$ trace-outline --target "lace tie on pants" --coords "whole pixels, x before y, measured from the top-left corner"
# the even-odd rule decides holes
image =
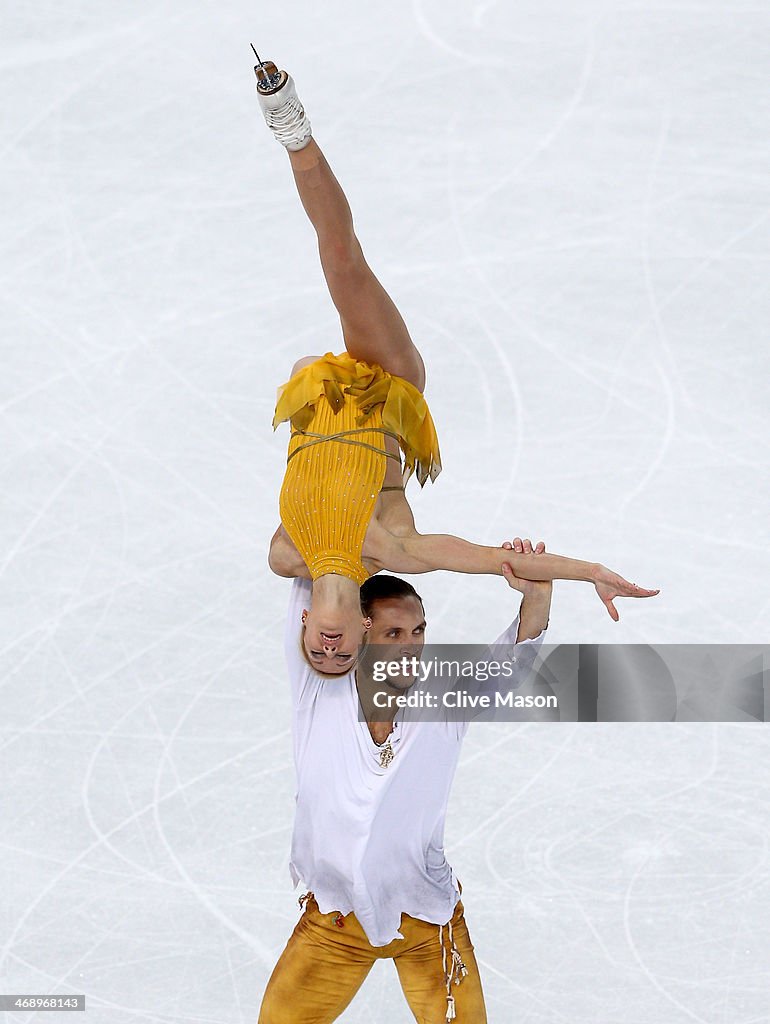
[[[447,1008],[445,1020],[450,1022],[456,1019],[455,999],[452,993],[452,984],[459,985],[468,972],[454,943],[452,924],[450,920],[446,927],[448,932],[448,947],[444,940],[444,926],[439,925],[439,941],[442,951],[442,965],[444,973],[447,995]]]

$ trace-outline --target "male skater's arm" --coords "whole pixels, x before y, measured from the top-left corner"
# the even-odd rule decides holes
[[[516,644],[531,640],[541,640],[548,626],[553,585],[551,581],[533,583],[531,592],[524,596],[518,615],[518,628],[515,640]]]
[[[311,606],[312,586],[310,581],[298,577],[292,580],[284,632],[284,650],[289,681],[293,704],[296,710],[306,701],[312,701],[319,685],[323,684],[323,678],[315,673],[303,655],[301,650],[303,634],[302,614],[305,609],[309,610]]]
[[[539,648],[549,621],[553,585],[551,581],[533,581],[518,577],[507,560],[502,566],[503,574],[509,586],[522,594],[522,601],[517,615],[511,624],[490,647],[490,652],[500,647],[510,648],[515,645],[529,645],[536,642],[535,646]],[[531,555],[536,558],[545,557],[545,545],[540,541],[533,550],[530,539],[521,540],[518,536],[513,542],[505,542],[501,548],[509,558],[511,553]]]
[[[505,562],[503,574],[509,586],[522,594],[522,601],[517,616],[496,640],[488,646],[480,660],[491,668],[491,663],[506,664],[512,674],[499,675],[489,672],[477,676],[471,683],[463,679],[463,689],[472,689],[476,695],[486,695],[492,702],[498,694],[519,688],[527,681],[542,644],[549,620],[552,591],[552,581],[532,581],[519,578]],[[533,550],[531,541],[517,538],[512,542],[504,542],[502,549],[507,557],[516,554],[530,554],[537,559],[545,557],[545,545],[540,541]],[[471,721],[483,713],[485,709],[476,704],[475,710],[465,711],[463,731]]]

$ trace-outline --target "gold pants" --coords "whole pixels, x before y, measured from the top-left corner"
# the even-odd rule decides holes
[[[403,914],[399,929],[404,937],[381,947],[372,947],[354,914],[321,914],[312,894],[269,980],[257,1024],[329,1024],[345,1011],[377,959],[393,959],[405,997],[418,1024],[441,1024],[454,1020],[459,1024],[486,1024],[487,1020],[482,989],[472,945],[460,900],[449,925],[440,927]],[[451,956],[452,943],[467,973],[457,985],[452,979],[462,974],[457,958]]]

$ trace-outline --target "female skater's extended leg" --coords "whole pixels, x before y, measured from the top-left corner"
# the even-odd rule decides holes
[[[396,306],[367,263],[355,232],[350,207],[343,191],[315,140],[311,139],[305,147],[297,151],[287,150],[301,202],[317,234],[321,264],[333,302],[339,313],[346,347],[351,356],[362,361],[378,364],[391,373],[405,378],[422,391],[425,384],[425,368],[421,357]]]

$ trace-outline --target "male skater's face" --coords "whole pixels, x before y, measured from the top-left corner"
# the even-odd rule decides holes
[[[424,637],[426,626],[425,614],[420,600],[412,595],[398,597],[378,598],[372,603],[371,610],[372,625],[368,632],[368,644],[390,644],[399,648],[393,655],[399,657],[403,655],[409,657],[419,654],[424,644]]]
[[[404,657],[408,659],[419,658],[423,649],[426,624],[424,611],[421,601],[413,595],[402,595],[373,599],[369,606],[370,610],[371,626],[368,631],[366,650],[360,668],[366,677],[372,667],[371,661],[383,659],[397,661]],[[410,668],[395,676],[388,674],[387,687],[391,690],[408,690],[416,681]],[[387,653],[381,649],[381,645],[387,645]],[[382,712],[379,719],[374,715],[373,720],[382,720]]]

